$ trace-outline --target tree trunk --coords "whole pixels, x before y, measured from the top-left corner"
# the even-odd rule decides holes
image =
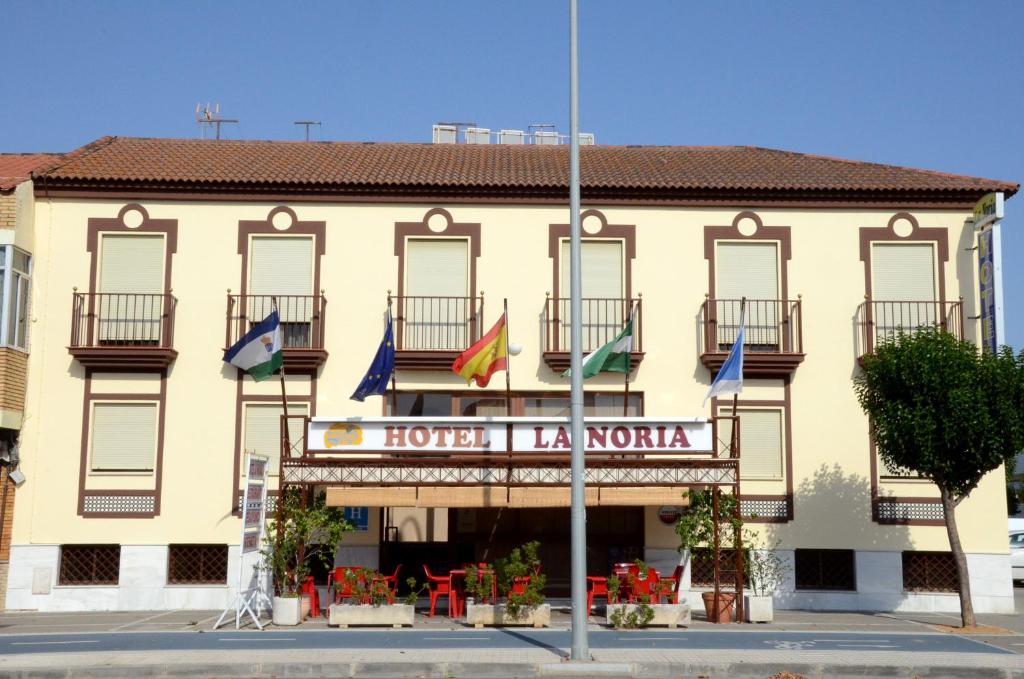
[[[962,623],[963,627],[974,627],[976,623],[970,589],[968,567],[959,536],[955,516],[956,503],[951,492],[944,488],[940,487],[944,515],[948,538],[952,554],[957,570]]]

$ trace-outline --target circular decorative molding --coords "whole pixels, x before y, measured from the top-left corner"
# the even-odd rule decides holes
[[[442,233],[448,230],[454,221],[451,214],[446,210],[442,208],[433,208],[424,215],[422,222],[426,228],[435,233]]]
[[[135,204],[130,204],[125,206],[118,212],[118,219],[125,228],[132,229],[137,229],[146,223],[149,219],[148,212],[141,205]]]
[[[267,222],[277,230],[281,231],[285,231],[289,229],[298,221],[296,213],[292,209],[285,206],[278,206],[270,211],[267,217]]]
[[[737,229],[740,235],[746,237],[750,237],[756,234],[759,229],[763,227],[763,223],[756,213],[749,211],[745,211],[737,214],[733,219],[732,226]]]
[[[917,220],[909,213],[902,212],[894,215],[890,219],[887,226],[891,229],[896,236],[900,238],[908,238],[919,226]]]
[[[600,234],[608,224],[606,217],[600,210],[593,209],[589,209],[582,212],[580,217],[581,221],[581,230],[587,234],[593,236]],[[595,219],[598,221],[595,226]]]

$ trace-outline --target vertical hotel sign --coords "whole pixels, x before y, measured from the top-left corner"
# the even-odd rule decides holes
[[[250,454],[247,459],[247,471],[243,502],[243,516],[241,545],[243,554],[258,551],[263,539],[265,522],[266,488],[269,461],[267,457]]]
[[[994,354],[998,351],[998,347],[1004,343],[1000,226],[999,221],[1004,215],[1004,198],[1002,193],[990,193],[979,200],[974,209],[974,225],[978,231],[978,265],[981,332],[980,342],[984,350]]]

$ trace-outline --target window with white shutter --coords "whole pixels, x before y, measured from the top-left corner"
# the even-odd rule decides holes
[[[92,450],[91,455],[91,470],[96,471],[153,471],[155,463],[157,440],[158,404],[154,403],[112,403],[101,402],[93,404],[91,435]]]
[[[159,344],[164,297],[165,236],[160,234],[103,234],[101,240],[100,270],[95,312],[97,318],[100,343],[135,344]]]
[[[784,448],[783,425],[783,411],[779,409],[749,409],[739,408],[738,413],[740,420],[740,466],[742,479],[761,480],[778,480],[783,478],[783,454]],[[722,419],[719,423],[718,437],[720,448],[732,439],[732,420]],[[720,415],[732,415],[731,407],[720,410]],[[720,453],[726,453],[723,448]]]
[[[780,312],[779,305],[773,301],[779,299],[779,273],[778,244],[774,242],[724,242],[716,242],[715,269],[716,273],[716,330],[719,340],[719,351],[728,351],[731,347],[739,330],[741,304],[738,300],[747,299],[746,314],[745,346],[750,350],[774,351],[778,349]]]
[[[624,325],[629,311],[625,296],[623,242],[619,240],[583,240],[581,244],[581,268],[583,352],[590,352],[605,344],[617,335]],[[569,348],[570,324],[570,245],[568,240],[562,240],[560,258],[560,328],[561,334],[559,346]]]
[[[473,304],[469,297],[469,241],[464,239],[442,238],[414,238],[407,241],[405,265],[406,273],[405,290],[406,298],[403,302],[403,348],[452,350],[468,348],[471,339],[470,324]]]
[[[282,327],[284,346],[289,347],[309,347],[313,307],[314,238],[310,236],[253,236],[250,247],[249,296],[247,300],[247,316],[253,324],[262,321],[272,310],[276,300]]]
[[[876,342],[882,341],[902,331],[910,332],[920,327],[934,324],[937,318],[935,260],[934,243],[873,243],[871,251],[872,293],[872,319],[875,326]]]
[[[269,474],[278,475],[280,452],[282,407],[276,404],[248,403],[245,407],[243,451],[267,456],[270,460]],[[302,453],[304,432],[302,419],[289,417],[289,441],[296,456]],[[307,415],[309,411],[308,404],[302,403],[288,403],[288,416]]]

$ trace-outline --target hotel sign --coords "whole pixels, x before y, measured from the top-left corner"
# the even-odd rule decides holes
[[[310,420],[307,439],[309,451],[326,452],[421,452],[504,453],[510,452],[567,453],[571,450],[568,418],[468,418],[359,418],[341,419],[317,418]],[[653,451],[678,452],[708,452],[712,450],[712,424],[704,418],[588,418],[585,423],[584,446],[587,452],[617,453]]]

